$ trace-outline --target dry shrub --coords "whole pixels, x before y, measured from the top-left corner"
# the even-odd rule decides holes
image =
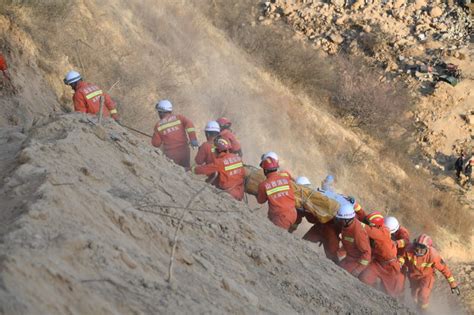
[[[71,0],[0,0],[0,13],[5,14],[9,7],[13,6],[18,7],[23,7],[33,9],[36,15],[51,19],[62,17],[70,10]]]
[[[428,179],[422,172],[418,172],[411,175],[407,182],[410,184],[402,188],[399,192],[400,207],[398,212],[414,227],[416,232],[425,232],[431,234],[436,231],[436,227],[441,227],[445,228],[454,234],[463,235],[469,235],[472,233],[473,219],[456,198],[446,191],[441,191],[432,185],[427,185]]]
[[[375,71],[368,67],[362,59],[342,55],[333,59],[337,66],[337,78],[331,90],[331,102],[340,117],[351,117],[356,127],[362,128],[371,134],[376,135],[382,132],[384,137],[388,132],[390,127],[396,124],[401,124],[405,112],[412,106],[413,101],[407,88],[400,84],[392,82],[388,83],[380,82],[379,75]]]

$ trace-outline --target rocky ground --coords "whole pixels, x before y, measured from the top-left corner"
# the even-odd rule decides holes
[[[473,48],[469,41],[473,31],[473,23],[467,8],[444,1],[432,1],[420,0],[408,2],[399,0],[378,2],[357,0],[347,5],[347,1],[308,1],[300,2],[278,0],[265,2],[259,19],[262,24],[274,23],[280,20],[288,24],[294,29],[296,36],[330,55],[343,52],[364,57],[370,64],[379,67],[381,81],[402,80],[410,85],[415,95],[422,96],[413,117],[420,133],[418,138],[420,143],[432,159],[435,151],[441,151],[445,154],[457,153],[462,147],[466,152],[472,149],[474,112],[472,91],[473,85]],[[453,119],[458,128],[454,129],[451,125]],[[461,82],[458,87],[449,88]],[[441,128],[434,126],[444,124]]]

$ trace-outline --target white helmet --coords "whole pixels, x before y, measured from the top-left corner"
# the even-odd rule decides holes
[[[336,218],[341,219],[353,219],[355,216],[355,212],[352,204],[348,203],[345,203],[341,205],[337,212],[336,217]]]
[[[311,184],[310,180],[307,177],[303,176],[299,176],[296,180],[296,184],[306,186],[312,185]]]
[[[385,218],[384,221],[385,226],[389,229],[391,234],[397,232],[400,226],[398,220],[394,217],[390,216]]]
[[[67,85],[69,85],[73,83],[77,82],[82,79],[81,74],[76,71],[72,70],[67,73],[64,79],[64,83]]]
[[[275,152],[271,151],[270,151],[266,153],[261,156],[261,161],[262,161],[269,157],[277,161],[279,161],[279,157],[278,156]]]
[[[172,103],[168,100],[160,100],[156,105],[155,107],[158,112],[172,112]]]
[[[220,132],[220,127],[217,121],[209,121],[206,126],[205,129],[205,131],[212,132]]]

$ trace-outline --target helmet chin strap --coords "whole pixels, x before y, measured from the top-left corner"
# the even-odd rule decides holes
[[[344,227],[347,227],[352,224],[352,223],[354,219],[350,219],[348,220],[344,220]]]

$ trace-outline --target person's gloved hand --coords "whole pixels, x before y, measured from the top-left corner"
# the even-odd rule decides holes
[[[196,140],[191,140],[191,146],[194,148],[198,148],[199,146],[199,142]]]
[[[459,286],[454,286],[456,287],[452,287],[451,290],[452,294],[456,293],[459,297],[460,293],[460,291],[458,287]]]

